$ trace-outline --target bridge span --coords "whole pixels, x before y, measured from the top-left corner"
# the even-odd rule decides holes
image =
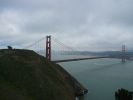
[[[51,61],[55,63],[68,62],[73,61],[86,60],[90,60],[88,59],[92,60],[90,59],[96,59],[107,58],[109,57],[89,57],[85,58],[79,58],[71,59],[59,60]]]
[[[51,61],[55,63],[68,62],[74,61],[87,60],[98,59],[107,58],[120,59],[122,58],[120,57],[113,57],[106,56],[102,57],[92,57],[82,58],[68,59],[61,60],[57,60]],[[133,58],[125,58],[125,60],[133,61]],[[123,63],[123,60],[122,61]],[[125,61],[124,60],[124,62],[125,62]]]
[[[46,41],[45,47],[45,51],[44,49],[46,59],[50,62],[51,61],[55,63],[68,62],[72,61],[87,60],[95,59],[108,58],[121,59],[123,63],[124,62],[127,60],[133,60],[133,57],[130,57],[128,54],[127,56],[126,49],[125,45],[122,45],[122,47],[121,51],[117,51],[115,54],[111,54],[111,53],[101,55],[101,54],[96,56],[83,58],[78,57],[80,58],[74,58],[58,60],[53,61],[51,60],[52,56],[51,58],[52,54],[52,51],[55,53],[57,53],[53,50],[52,50],[52,46],[51,46],[52,44],[57,42],[58,44],[56,46],[60,45],[70,50],[66,51],[68,50],[63,50],[59,53],[64,54],[69,54],[73,55],[73,54],[75,55],[76,54],[80,55],[78,54],[82,54],[82,50],[81,52],[72,48],[68,46],[67,46],[61,42],[56,39],[52,38],[54,39],[51,39],[51,36],[46,36],[45,41],[46,39],[45,43]],[[28,48],[33,46],[35,45],[44,39],[43,37],[42,39],[41,39],[34,43],[26,47],[28,47]],[[54,40],[54,42],[51,42],[51,40]],[[39,47],[38,45],[37,47]]]
[[[82,58],[68,59],[64,60],[60,60],[52,61],[53,62],[57,63],[64,62],[75,61],[84,60],[95,59],[108,58],[114,58],[112,57],[108,57],[102,56],[104,57],[92,57]],[[47,61],[51,61],[51,41],[51,36],[46,36],[46,57]],[[126,48],[125,50],[125,45],[122,45],[122,55],[121,56],[122,62],[125,62],[126,60],[126,54],[125,56],[126,52],[125,54]],[[117,59],[119,59],[118,57]]]

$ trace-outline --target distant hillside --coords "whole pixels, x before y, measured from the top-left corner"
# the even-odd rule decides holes
[[[117,57],[122,55],[122,52],[120,51],[103,51],[99,52],[87,51],[60,51],[60,54],[58,51],[58,54],[67,55],[80,55],[89,56],[87,55],[92,56],[108,56],[113,57],[117,56]],[[133,50],[128,50],[130,51],[126,51],[125,54],[130,57],[133,57]],[[43,55],[46,53],[43,51],[38,51],[39,54]],[[56,54],[57,52],[56,51],[52,51],[52,54]]]
[[[2,49],[4,50],[0,50],[0,100],[74,100],[76,95],[78,95],[82,94],[82,91],[87,90],[67,72],[57,64],[47,62],[45,58],[39,55],[33,51],[27,50],[20,50],[16,49],[14,50]]]

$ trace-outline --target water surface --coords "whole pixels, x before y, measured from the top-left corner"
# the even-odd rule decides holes
[[[119,89],[119,88],[123,88],[127,89],[131,91],[133,91],[133,62],[129,61],[125,63],[122,63],[121,60],[117,59],[109,59],[105,58],[107,59],[100,59],[90,60],[78,61],[72,62],[60,63],[60,65],[64,68],[76,78],[81,83],[89,90],[89,93],[85,95],[86,96],[80,98],[80,100],[115,100],[114,95],[115,91]]]

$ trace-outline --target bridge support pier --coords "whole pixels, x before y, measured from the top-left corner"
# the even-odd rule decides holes
[[[47,61],[51,61],[51,36],[46,36],[46,57]]]

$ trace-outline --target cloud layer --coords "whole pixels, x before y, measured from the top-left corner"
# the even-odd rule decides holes
[[[15,41],[20,40],[18,41],[21,41],[16,44],[19,45],[23,43],[23,45],[31,41],[33,41],[45,36],[48,34],[50,34],[57,37],[62,42],[75,48],[78,48],[84,50],[119,50],[122,44],[126,44],[127,45],[129,49],[133,49],[132,43],[133,41],[133,12],[133,0],[77,0],[23,0],[0,0],[0,39],[3,40],[9,40],[11,39]]]

